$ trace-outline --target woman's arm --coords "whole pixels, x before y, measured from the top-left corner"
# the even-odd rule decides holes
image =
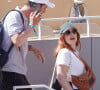
[[[69,83],[69,81],[67,81],[67,72],[69,68],[65,65],[57,65],[57,69],[56,67],[57,71],[56,74],[57,72],[57,78],[63,89],[64,90],[73,90]]]

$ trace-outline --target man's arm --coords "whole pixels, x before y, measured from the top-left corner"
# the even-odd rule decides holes
[[[20,47],[26,40],[27,42],[27,38],[32,34],[30,33],[33,33],[32,27],[28,26],[27,30],[24,31],[20,33],[15,34],[11,36],[11,39],[15,46]]]
[[[41,59],[43,64],[45,63],[45,58],[43,53],[39,50],[31,45],[29,45],[28,48],[29,51],[33,51],[39,60],[40,59]]]
[[[11,39],[14,45],[18,47],[20,47],[26,40],[27,42],[27,39],[33,32],[34,34],[33,29],[31,26],[27,26],[29,27],[24,31],[23,32],[12,35],[11,34]],[[33,14],[33,11],[30,15],[30,23],[28,24],[31,24],[35,26],[37,25],[41,18],[40,19],[40,14],[35,14],[38,12],[34,12]]]

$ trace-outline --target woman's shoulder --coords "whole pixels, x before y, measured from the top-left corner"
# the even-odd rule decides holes
[[[64,48],[60,50],[57,56],[56,62],[57,60],[57,65],[59,65],[60,64],[69,66],[70,60],[71,59],[71,55],[70,50],[69,50],[65,48]]]
[[[60,53],[71,53],[71,51],[70,50],[66,48],[62,48],[59,52]]]

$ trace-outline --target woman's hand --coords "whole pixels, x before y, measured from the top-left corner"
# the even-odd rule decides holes
[[[45,58],[43,52],[42,52],[36,48],[30,45],[29,46],[29,51],[33,51],[39,60],[40,59],[41,59],[43,64],[45,63]]]

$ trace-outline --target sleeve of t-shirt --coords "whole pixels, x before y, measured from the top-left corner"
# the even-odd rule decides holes
[[[70,62],[71,58],[71,54],[69,50],[65,49],[61,49],[58,54],[57,56],[56,63],[58,65],[65,65],[69,66],[69,65],[71,61]]]
[[[23,29],[23,24],[22,19],[20,15],[17,11],[13,11],[9,13],[6,18],[7,28],[9,36],[13,35],[17,33],[20,33]]]

